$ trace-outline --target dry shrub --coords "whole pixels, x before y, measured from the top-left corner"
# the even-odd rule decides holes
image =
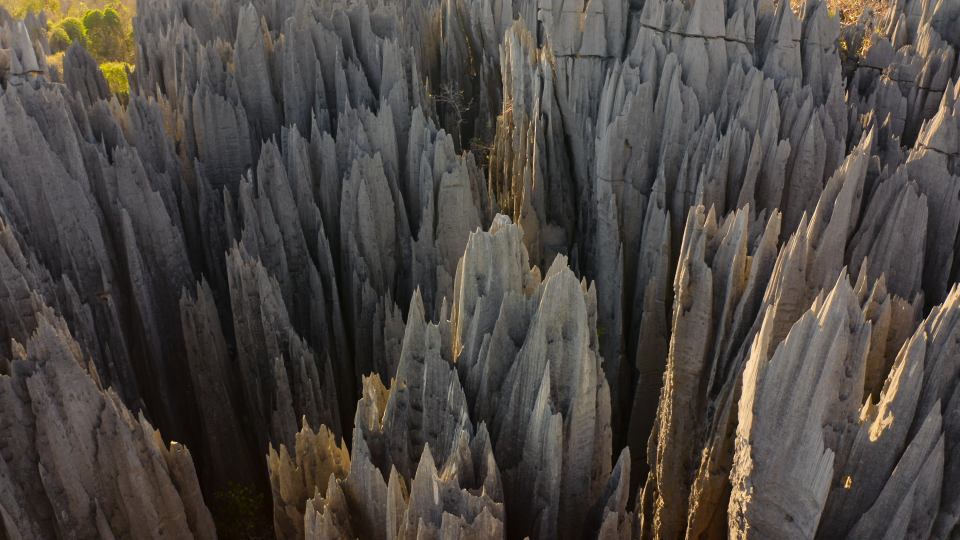
[[[66,53],[62,51],[45,57],[48,67],[52,70],[56,70],[62,74],[63,66],[63,60]]]
[[[855,24],[867,7],[870,7],[873,11],[877,20],[882,19],[890,8],[890,2],[885,0],[827,0],[827,4],[833,13],[839,14],[842,25],[846,25]],[[791,6],[794,12],[799,15],[805,0],[791,0]]]

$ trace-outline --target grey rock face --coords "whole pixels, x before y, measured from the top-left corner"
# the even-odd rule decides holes
[[[46,15],[15,19],[0,8],[0,521],[3,538],[214,538],[213,517],[205,505],[237,482],[266,498],[277,538],[824,538],[957,538],[960,513],[960,292],[960,59],[956,1],[895,1],[882,17],[867,9],[856,22],[840,18],[823,2],[744,0],[292,1],[140,1],[135,26],[137,64],[127,96],[113,96],[93,58],[79,44],[66,51],[62,73],[47,65]]]
[[[9,454],[1,467],[5,534],[11,537],[48,537],[66,535],[87,538],[124,536],[144,539],[164,534],[180,538],[216,538],[213,522],[203,501],[190,452],[178,443],[165,444],[143,415],[134,416],[111,389],[104,391],[93,363],[85,359],[79,344],[73,339],[66,323],[34,295],[39,315],[35,331],[26,343],[13,342],[14,357],[0,383],[0,400],[4,405],[3,445]]]
[[[732,489],[729,514],[731,537],[744,538],[759,535],[788,538],[811,538],[816,531],[829,490],[836,455],[843,453],[843,435],[855,421],[863,386],[863,367],[870,328],[859,309],[849,282],[843,277],[816,312],[810,311],[804,314],[773,354],[768,350],[774,319],[769,310],[752,348],[744,371],[734,466],[731,475]],[[791,425],[790,436],[780,431],[782,425]]]

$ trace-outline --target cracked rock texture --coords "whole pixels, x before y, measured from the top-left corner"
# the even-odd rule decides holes
[[[240,485],[266,502],[255,514],[280,539],[791,539],[960,539],[960,1],[892,0],[882,16],[868,9],[857,21],[845,21],[821,1],[713,0],[141,0],[134,23],[137,62],[127,95],[112,95],[93,57],[77,44],[65,52],[62,70],[47,64],[47,15],[0,13],[0,539],[216,538],[219,495]]]

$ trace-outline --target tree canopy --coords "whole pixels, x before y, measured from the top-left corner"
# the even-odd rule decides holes
[[[50,45],[53,53],[57,53],[66,50],[74,41],[78,41],[82,46],[87,46],[86,37],[86,29],[80,19],[73,17],[67,17],[51,27],[49,39]]]
[[[93,9],[86,12],[81,20],[86,30],[87,46],[93,56],[100,62],[115,62],[122,61],[126,58],[125,43],[125,34],[122,21],[116,10],[108,7],[102,10]]]

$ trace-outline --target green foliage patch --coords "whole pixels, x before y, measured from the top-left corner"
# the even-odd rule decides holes
[[[111,92],[121,94],[129,93],[129,82],[127,77],[125,68],[129,68],[132,73],[135,67],[124,62],[104,62],[100,67],[109,85]]]
[[[7,6],[11,14],[15,18],[25,18],[28,13],[38,13],[42,10],[48,13],[56,13],[60,8],[60,0],[22,0],[18,5]]]
[[[66,50],[72,42],[70,39],[68,34],[61,27],[54,27],[50,32],[49,37],[49,41],[51,49],[54,54]]]
[[[77,40],[84,44],[86,43],[86,30],[81,20],[75,17],[66,17],[59,22],[56,26],[64,31],[72,41]]]
[[[4,6],[15,18],[23,18],[32,13],[38,14],[42,11],[46,14],[48,27],[46,32],[51,54],[47,57],[48,65],[60,65],[65,51],[75,42],[87,49],[98,63],[113,92],[129,94],[129,85],[125,70],[127,66],[132,72],[135,59],[135,47],[132,26],[132,18],[136,13],[135,0],[90,0],[91,6],[81,0],[0,0],[0,5]],[[33,39],[41,39],[42,35],[34,35]],[[44,32],[38,27],[37,32]]]
[[[82,20],[86,33],[88,49],[98,62],[121,62],[126,59],[125,48],[125,34],[122,21],[117,11],[109,7],[102,10],[89,10],[83,16]]]
[[[86,30],[81,20],[74,17],[66,17],[56,24],[52,26],[49,35],[49,41],[53,54],[64,51],[77,40],[82,46],[86,46]]]

